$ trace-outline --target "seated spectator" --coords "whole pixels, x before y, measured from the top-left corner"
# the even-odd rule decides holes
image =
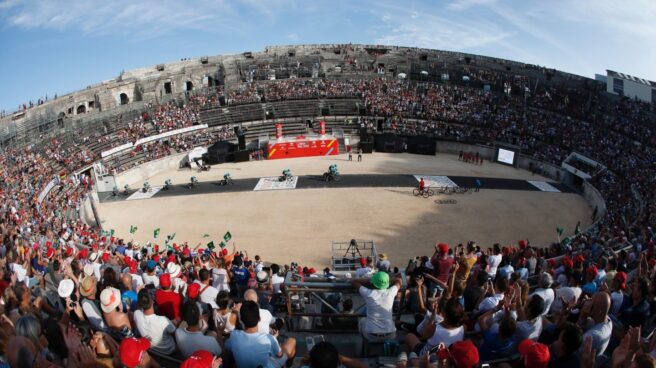
[[[549,366],[555,368],[577,368],[581,366],[580,358],[578,351],[581,346],[583,332],[578,325],[571,323],[566,323],[559,335],[558,340],[551,344],[550,349],[551,362]]]
[[[549,348],[545,345],[532,340],[526,339],[519,344],[518,349],[521,359],[523,363],[525,368],[547,368],[549,364],[550,356]]]
[[[138,301],[139,309],[134,312],[134,318],[136,327],[139,332],[140,336],[148,338],[151,343],[151,348],[156,351],[163,354],[170,354],[176,350],[176,345],[173,336],[176,330],[176,328],[167,317],[155,314],[154,306],[154,302],[148,290],[142,288],[138,295]]]
[[[596,292],[591,299],[586,301],[582,306],[579,318],[579,325],[581,325],[584,331],[583,338],[584,342],[589,336],[592,337],[592,346],[598,356],[602,355],[605,351],[609,343],[614,325],[608,316],[608,312],[610,308],[610,296],[604,292]],[[582,347],[579,350],[581,353]]]
[[[215,326],[217,330],[222,330],[224,334],[231,333],[237,325],[238,321],[238,311],[236,307],[233,303],[227,291],[220,291],[217,296],[216,303],[218,307],[212,311]]]
[[[544,303],[544,308],[540,315],[545,315],[550,311],[551,306],[555,299],[555,292],[551,287],[553,283],[553,277],[548,272],[543,272],[540,276],[538,283],[538,287],[530,296],[536,295],[540,296]]]
[[[277,264],[272,264],[271,267],[272,276],[271,279],[271,283],[273,290],[274,294],[281,294],[284,288],[284,277],[283,277],[279,274],[280,272],[280,266]]]
[[[485,287],[485,292],[482,293],[477,302],[475,308],[479,313],[487,311],[497,307],[498,304],[503,301],[506,291],[508,287],[508,279],[501,277],[497,277],[493,285],[492,281],[488,280]]]
[[[624,290],[626,289],[626,285],[627,277],[626,273],[622,271],[614,272],[614,276],[611,285],[611,307],[609,313],[612,317],[617,317],[623,304],[624,300]]]
[[[142,275],[143,282],[145,286],[151,285],[155,288],[159,288],[159,278],[156,273],[157,263],[153,260],[148,260],[146,264],[146,273]]]
[[[460,341],[455,342],[448,347],[449,363],[453,364],[454,367],[461,368],[473,368],[478,367],[480,359],[479,351],[471,340]]]
[[[597,267],[591,264],[586,270],[585,274],[586,280],[582,288],[582,292],[587,295],[590,296],[596,293],[597,289],[597,285],[595,281],[598,273]]]
[[[517,315],[517,328],[516,337],[518,341],[529,339],[537,341],[543,329],[542,316],[545,307],[545,303],[540,295],[534,293],[529,299],[528,303],[524,306],[522,305],[521,298],[516,298],[515,308]]]
[[[230,338],[225,342],[225,347],[232,355],[236,363],[236,367],[271,367],[280,368],[284,367],[287,361],[294,359],[296,351],[296,340],[293,338],[288,338],[281,347],[276,339],[277,335],[271,335],[267,333],[260,332],[258,325],[260,321],[260,309],[257,303],[253,301],[247,300],[241,305],[240,312],[240,320],[244,326],[244,330],[236,330],[231,333]]]
[[[420,335],[419,337],[410,333],[406,335],[405,341],[406,345],[410,351],[415,352],[418,356],[422,356],[428,353],[430,349],[440,344],[448,346],[455,342],[463,340],[465,331],[463,326],[464,312],[463,307],[456,298],[451,298],[445,302],[442,322],[438,322],[436,318],[427,313],[427,318],[416,328]],[[421,339],[427,339],[426,343],[421,343]]]
[[[129,311],[133,311],[137,309],[138,299],[137,294],[132,288],[133,283],[131,275],[127,273],[123,273],[125,274],[121,274],[120,281],[121,299],[123,300],[124,308]]]
[[[119,347],[119,359],[122,366],[129,368],[135,368],[139,367],[148,368],[159,368],[159,364],[150,357],[147,350],[151,348],[151,345],[147,338],[126,338],[121,343]]]
[[[213,356],[210,352],[203,350],[196,351],[180,365],[180,368],[218,368],[222,367],[222,358],[217,356]]]
[[[368,280],[352,280],[351,283],[365,301],[366,305],[366,317],[360,320],[359,327],[360,332],[368,341],[382,341],[395,338],[396,334],[396,328],[393,320],[392,309],[395,298],[401,286],[401,280],[397,278],[390,287],[389,282],[389,274],[382,272],[377,272],[369,280],[373,288],[366,287],[362,284]]]
[[[385,272],[389,272],[390,270],[391,264],[386,254],[385,253],[381,253],[378,255],[379,259],[376,264],[376,269],[379,271]]]
[[[582,291],[580,287],[581,280],[582,274],[577,270],[569,272],[569,278],[568,276],[567,286],[561,286],[555,289],[555,298],[552,304],[550,312],[555,314],[560,312],[563,307],[563,300],[567,303],[571,303],[578,300],[581,295]]]
[[[267,310],[272,313],[274,312],[273,307],[271,304],[273,287],[272,289],[270,270],[268,271],[260,271],[256,273],[257,288],[255,289],[258,297],[258,302],[261,308]]]
[[[360,258],[360,267],[355,270],[355,278],[368,278],[372,276],[375,271],[373,261],[371,257],[366,257],[368,258]]]
[[[620,312],[619,319],[625,330],[630,326],[635,327],[642,325],[646,322],[651,313],[650,305],[648,300],[650,285],[649,281],[645,276],[633,281],[633,287],[630,296],[630,302],[631,304]]]
[[[166,273],[161,275],[158,282],[160,289],[156,290],[154,296],[155,303],[157,307],[158,314],[165,316],[172,321],[180,320],[180,307],[182,303],[182,298],[180,294],[170,290],[171,286],[171,279],[169,274]]]
[[[196,350],[205,350],[217,356],[221,355],[221,348],[218,341],[218,336],[205,335],[201,330],[200,319],[200,312],[195,302],[187,301],[182,308],[182,315],[184,324],[182,324],[175,330],[175,338],[179,349],[182,355],[185,359],[191,356]]]
[[[514,318],[509,314],[504,314],[504,316],[495,328],[488,328],[486,323],[478,322],[483,332],[483,341],[479,351],[481,359],[484,361],[500,359],[513,355],[516,351],[515,344],[516,339],[515,335],[516,331],[516,322]]]
[[[478,302],[481,297],[485,292],[484,288],[488,281],[489,275],[484,271],[479,271],[476,275],[475,280],[470,280],[470,281],[465,290],[463,295],[464,301],[465,312],[469,313],[470,312],[474,311]]]
[[[132,327],[128,314],[123,311],[121,299],[121,294],[119,290],[112,287],[108,287],[101,292],[100,297],[101,308],[107,325],[110,329],[120,333],[124,337],[131,336],[132,332],[131,333]]]
[[[96,298],[96,289],[97,281],[94,275],[84,278],[80,284],[79,292],[82,298],[81,303],[80,303],[86,318],[92,326],[94,330],[103,331],[108,327],[105,323],[102,312],[100,308],[100,304]]]
[[[313,346],[309,353],[309,357],[303,360],[306,365],[303,365],[302,368],[338,368],[342,367],[349,368],[367,368],[367,365],[356,360],[340,354],[335,346],[328,342],[322,341]]]
[[[269,334],[270,326],[274,321],[274,317],[268,310],[260,308],[259,317],[259,321],[258,326],[259,332],[265,333]],[[251,301],[259,304],[258,301],[258,296],[257,292],[253,289],[248,289],[244,294],[244,301]]]

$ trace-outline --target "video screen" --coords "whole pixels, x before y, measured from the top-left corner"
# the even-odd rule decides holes
[[[513,151],[508,150],[500,148],[498,150],[497,161],[503,163],[510,165],[513,165],[514,163],[515,152]]]

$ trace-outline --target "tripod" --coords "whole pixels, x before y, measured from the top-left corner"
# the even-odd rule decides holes
[[[348,258],[349,253],[353,259],[357,258],[356,257],[356,253],[358,256],[358,258],[362,258],[357,242],[353,239],[352,239],[343,257],[344,258]]]

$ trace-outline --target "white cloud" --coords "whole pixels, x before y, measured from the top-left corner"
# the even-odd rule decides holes
[[[450,3],[447,7],[448,9],[456,11],[462,11],[474,7],[485,5],[485,6],[493,4],[497,1],[495,0],[457,0]]]

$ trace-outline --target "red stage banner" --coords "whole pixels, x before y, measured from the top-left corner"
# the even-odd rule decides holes
[[[339,154],[339,146],[336,139],[320,139],[318,140],[301,140],[285,142],[272,143],[268,143],[268,159],[278,159],[313,156],[322,156],[335,155]]]

